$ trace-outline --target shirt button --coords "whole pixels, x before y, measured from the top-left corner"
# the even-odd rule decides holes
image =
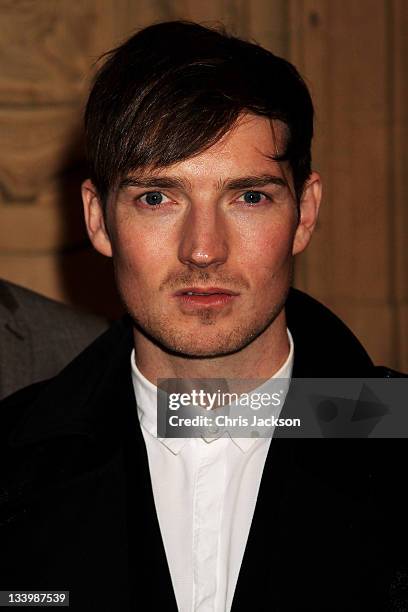
[[[217,434],[219,431],[219,427],[215,425],[208,427],[207,431],[211,434]]]

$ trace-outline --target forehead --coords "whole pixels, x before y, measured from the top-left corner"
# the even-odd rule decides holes
[[[281,166],[281,162],[275,162],[274,158],[284,153],[287,139],[287,127],[283,122],[249,114],[239,116],[238,120],[230,130],[216,143],[201,153],[172,165],[156,169],[143,171],[142,176],[176,176],[183,177],[192,184],[208,183],[209,179],[215,184],[219,184],[224,180],[236,177],[266,173],[273,173],[279,176],[283,175]],[[142,174],[135,172],[138,176]]]

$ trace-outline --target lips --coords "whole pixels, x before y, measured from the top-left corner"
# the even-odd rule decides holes
[[[174,296],[178,301],[180,308],[187,314],[193,314],[201,309],[221,309],[230,304],[237,298],[239,294],[228,289],[217,287],[189,287],[175,293]]]
[[[228,295],[233,296],[238,295],[237,293],[227,289],[216,287],[205,288],[199,287],[191,287],[179,291],[174,295],[178,296],[187,295],[191,296],[195,295],[199,296],[218,295]]]

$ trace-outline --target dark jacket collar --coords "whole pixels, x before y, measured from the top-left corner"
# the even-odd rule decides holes
[[[369,376],[373,366],[371,359],[361,344],[347,326],[333,313],[321,303],[304,293],[291,288],[285,307],[288,326],[293,336],[295,353],[294,367],[292,375],[296,378],[321,378],[360,377]]]
[[[134,404],[133,388],[131,384],[130,357],[133,341],[131,320],[126,316],[115,324],[84,351],[57,376],[49,381],[21,391],[10,398],[10,403],[21,404],[24,397],[28,407],[20,419],[10,439],[11,444],[18,446],[43,439],[70,433],[91,436],[99,435],[112,437],[120,432],[124,422],[123,402]],[[369,374],[372,363],[362,346],[346,326],[332,313],[317,301],[298,291],[291,289],[286,306],[288,325],[293,336],[295,353],[293,377],[361,377]]]

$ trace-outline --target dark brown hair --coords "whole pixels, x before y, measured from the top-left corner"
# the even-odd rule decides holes
[[[293,65],[256,44],[239,39],[224,32],[189,22],[175,21],[153,25],[141,30],[120,46],[107,54],[107,59],[97,74],[89,98],[85,115],[87,153],[91,178],[104,204],[108,195],[129,172],[139,169],[164,167],[188,158],[207,149],[229,130],[243,111],[283,121],[289,127],[285,151],[278,159],[289,161],[292,171],[296,196],[299,201],[304,184],[311,172],[311,141],[313,134],[313,105],[306,85]]]

